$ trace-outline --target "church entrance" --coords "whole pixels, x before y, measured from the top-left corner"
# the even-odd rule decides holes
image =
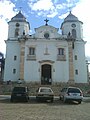
[[[52,81],[51,74],[51,65],[47,64],[45,64],[41,66],[41,71],[42,69],[41,74],[41,84],[44,85],[51,85]]]

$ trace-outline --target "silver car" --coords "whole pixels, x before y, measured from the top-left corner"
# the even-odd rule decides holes
[[[54,94],[51,88],[49,87],[39,87],[36,92],[36,100],[38,101],[42,100],[44,101],[51,100],[49,101],[53,102],[54,96]]]
[[[83,94],[81,90],[79,88],[75,87],[65,87],[67,88],[63,88],[60,92],[60,100],[64,101],[62,102],[72,101],[76,101],[80,104],[81,103],[83,98]]]

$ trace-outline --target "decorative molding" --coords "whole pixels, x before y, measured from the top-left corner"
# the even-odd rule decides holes
[[[27,60],[36,60],[36,55],[31,55],[27,54]]]
[[[64,55],[57,55],[57,61],[66,61],[66,56]]]
[[[46,46],[44,55],[50,55],[48,51],[48,48],[46,44]]]
[[[55,61],[49,60],[43,60],[38,62],[41,63],[48,62],[53,64],[54,62],[55,64]]]

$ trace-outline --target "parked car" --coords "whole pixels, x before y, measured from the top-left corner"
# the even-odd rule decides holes
[[[23,101],[28,102],[29,98],[29,91],[27,87],[22,87],[18,86],[20,87],[14,87],[11,94],[11,102],[18,101]]]
[[[64,101],[62,102],[72,101],[76,101],[80,104],[81,103],[83,98],[83,94],[81,90],[77,87],[65,87],[67,88],[63,88],[60,92],[60,100]]]
[[[36,92],[36,100],[38,101],[42,100],[44,101],[51,100],[49,101],[53,102],[54,96],[53,90],[49,87],[39,87]]]

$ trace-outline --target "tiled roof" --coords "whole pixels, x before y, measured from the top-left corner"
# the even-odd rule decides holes
[[[70,21],[68,22],[73,21],[78,21],[78,18],[70,12],[70,13],[64,20],[64,22]]]
[[[18,14],[15,15],[17,16],[15,16],[10,20],[13,21],[22,21],[22,22],[26,21],[26,19],[22,13],[21,12],[20,10]]]

